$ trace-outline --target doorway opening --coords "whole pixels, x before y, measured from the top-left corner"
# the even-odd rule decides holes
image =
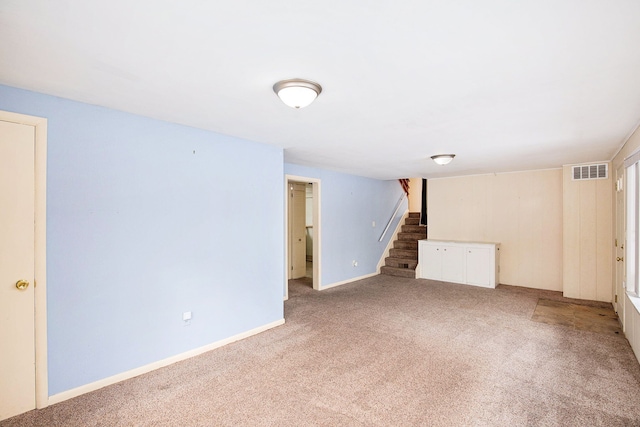
[[[301,176],[286,175],[285,184],[285,271],[284,300],[288,299],[290,281],[295,281],[296,285],[304,285],[315,290],[320,290],[320,184],[320,180]]]

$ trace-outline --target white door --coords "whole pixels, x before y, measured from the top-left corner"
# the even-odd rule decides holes
[[[0,337],[0,420],[22,413],[35,408],[35,358],[34,291],[34,256],[35,146],[35,127],[0,120]],[[26,287],[19,290],[17,284],[20,280]]]
[[[440,247],[428,244],[421,244],[420,249],[420,258],[421,274],[423,278],[435,280],[442,280],[442,251]]]
[[[488,287],[491,285],[491,269],[495,264],[491,262],[492,253],[492,249],[488,248],[480,248],[472,247],[466,249],[466,283],[474,285]]]
[[[442,246],[442,280],[446,282],[461,283],[465,283],[465,257],[464,248],[461,246]]]
[[[625,254],[625,205],[624,176],[624,165],[621,165],[616,172],[616,190],[615,195],[616,199],[616,209],[615,213],[616,217],[615,242],[615,253],[616,257],[615,272],[614,308],[621,322],[623,321],[624,317],[625,289],[624,291],[625,273],[625,266],[624,262]]]
[[[289,188],[290,188],[289,201],[289,239],[290,273],[289,278],[294,279],[304,277],[306,273],[306,218],[305,214],[306,198],[306,185],[302,183],[291,182]]]

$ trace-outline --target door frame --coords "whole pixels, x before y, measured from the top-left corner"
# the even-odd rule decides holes
[[[0,120],[13,123],[32,126],[35,128],[35,157],[34,234],[34,289],[35,329],[34,334],[35,356],[35,395],[36,408],[40,409],[48,406],[48,373],[47,350],[46,277],[46,174],[47,152],[47,119],[43,118],[10,112],[0,111]]]
[[[289,180],[288,204],[288,212],[289,216],[288,223],[289,240],[288,245],[288,279],[297,278],[302,278],[306,276],[306,245],[307,230],[306,225],[307,211],[306,207],[307,203],[307,186],[310,184]],[[296,234],[302,232],[304,237],[298,241],[297,250],[294,247],[295,236],[290,235],[293,230]],[[310,215],[313,209],[309,209]],[[299,199],[296,202],[296,195]],[[302,260],[302,264],[297,262]]]
[[[626,252],[624,249],[626,245],[626,170],[623,163],[616,170],[616,181],[614,185],[615,226],[614,231],[615,246],[614,249],[614,267],[615,265],[614,276],[615,280],[614,285],[614,308],[624,329],[625,301],[626,296],[625,281],[626,267],[625,263],[626,257]],[[618,198],[621,198],[622,206],[620,206]],[[622,258],[622,262],[617,260],[618,256]],[[619,268],[619,262],[623,265]],[[620,208],[623,212],[618,212]]]
[[[285,230],[284,243],[285,252],[284,263],[284,300],[288,300],[288,277],[289,251],[288,247],[289,237],[288,227],[289,221],[289,181],[307,183],[312,184],[313,208],[312,216],[313,220],[313,290],[320,290],[321,276],[321,216],[321,179],[285,174],[284,186],[285,204],[284,208],[285,218],[284,230]]]

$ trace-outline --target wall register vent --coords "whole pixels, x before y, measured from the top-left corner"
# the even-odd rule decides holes
[[[573,166],[573,180],[583,180],[604,179],[608,179],[608,164],[597,164],[583,165]]]

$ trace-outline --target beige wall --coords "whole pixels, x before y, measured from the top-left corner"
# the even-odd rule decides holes
[[[612,208],[613,186],[611,177],[616,173],[610,169],[608,179],[576,181],[572,180],[572,166],[568,165],[563,167],[563,243],[564,287],[563,292],[565,297],[611,302],[613,289],[612,272],[613,247]]]
[[[468,240],[501,243],[500,266],[500,283],[504,284],[561,291],[563,275],[562,268],[562,213],[563,209],[562,180],[562,169],[484,175],[428,180],[428,234],[430,239]]]
[[[422,190],[422,178],[411,178],[409,184],[409,191],[408,204],[410,212],[421,212]]]

